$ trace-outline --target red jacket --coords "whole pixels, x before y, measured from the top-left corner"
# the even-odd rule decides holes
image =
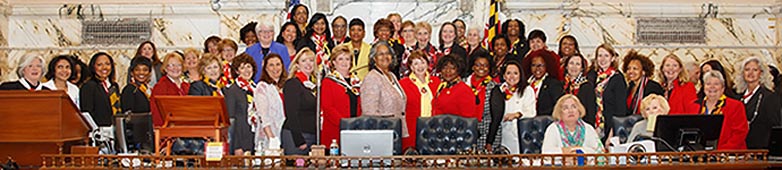
[[[346,88],[330,78],[326,78],[322,80],[321,93],[321,106],[323,119],[323,123],[321,131],[321,144],[329,146],[334,138],[339,143],[340,141],[340,122],[342,118],[351,118],[351,105],[349,95],[347,94],[349,89]],[[360,98],[356,97],[356,116],[360,116],[361,112],[360,107]]]
[[[668,97],[668,103],[670,107],[669,113],[685,113],[687,109],[689,104],[696,100],[697,98],[696,90],[694,84],[691,82],[684,83],[684,85],[680,85],[678,79],[673,81],[674,86]],[[698,107],[700,106],[695,106]]]
[[[744,104],[737,100],[728,97],[725,102],[726,102],[722,109],[722,113],[724,116],[723,123],[717,148],[719,150],[742,150],[747,149],[746,144],[746,138],[749,126],[746,117]],[[686,110],[684,114],[700,114],[700,103],[696,102],[689,102],[689,106],[686,106]],[[677,114],[672,112],[670,113]]]
[[[408,127],[408,134],[410,134],[408,138],[403,138],[403,150],[410,147],[415,147],[416,139],[416,135],[417,120],[421,114],[421,89],[418,88],[409,77],[405,77],[399,81],[401,86],[405,93],[407,99],[406,103],[405,118],[405,122]],[[440,83],[440,79],[434,76],[430,76],[430,81],[428,85],[431,90],[426,93],[432,93],[436,92],[436,88]]]
[[[468,118],[475,118],[479,121],[481,121],[483,115],[475,113],[475,107],[477,107],[476,101],[476,97],[473,92],[472,89],[463,82],[459,82],[459,83],[451,87],[441,89],[435,92],[434,98],[432,102],[433,109],[433,116],[437,115],[446,114],[452,114],[457,115]]]
[[[189,90],[190,84],[184,81],[181,82],[181,88],[177,88],[176,84],[169,79],[168,76],[163,76],[158,80],[157,84],[153,87],[151,97],[150,103],[151,107],[153,122],[156,127],[163,125],[163,117],[159,113],[156,103],[155,96],[183,96],[187,95]]]

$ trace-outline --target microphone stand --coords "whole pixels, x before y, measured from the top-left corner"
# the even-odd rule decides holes
[[[326,72],[322,72],[326,69],[326,64],[324,63],[328,61],[324,61],[323,65],[324,67],[318,69],[320,70],[316,75],[316,105],[316,140],[317,138],[316,143],[318,145],[322,145],[320,141],[321,141],[321,135],[322,123],[321,116],[322,118],[321,105],[321,92],[323,75]]]

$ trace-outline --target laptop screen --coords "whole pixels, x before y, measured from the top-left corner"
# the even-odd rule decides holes
[[[341,137],[340,146],[343,155],[348,156],[393,156],[393,130],[342,130],[340,133]]]

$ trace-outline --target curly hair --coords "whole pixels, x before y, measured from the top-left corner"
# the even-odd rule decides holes
[[[559,61],[555,58],[559,58],[557,54],[549,50],[541,49],[542,50],[537,50],[529,53],[528,57],[524,58],[521,64],[522,68],[524,71],[524,77],[528,77],[532,76],[531,65],[533,58],[542,58],[545,63],[546,72],[549,74],[547,75],[560,80],[559,69],[559,65],[560,67]],[[526,80],[521,80],[524,81]]]
[[[257,66],[254,60],[249,54],[245,53],[241,53],[233,59],[233,62],[230,67],[231,67],[231,73],[234,78],[238,78],[239,76],[239,69],[243,64],[247,64],[251,65],[252,69],[252,75],[250,79],[252,79],[257,71]]]
[[[634,50],[630,50],[625,56],[623,60],[622,69],[622,71],[626,72],[628,71],[628,67],[630,62],[635,60],[640,62],[642,69],[644,72],[643,76],[644,76],[648,78],[653,76],[654,74],[654,69],[655,65],[654,64],[647,56],[640,54],[636,51]]]
[[[455,66],[457,71],[456,73],[458,74],[462,73],[465,68],[463,61],[462,63],[462,58],[457,55],[452,53],[442,57],[443,58],[438,59],[436,67],[436,70],[443,70],[443,69],[446,65],[451,64]]]

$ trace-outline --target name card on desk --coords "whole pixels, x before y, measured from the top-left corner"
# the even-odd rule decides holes
[[[205,151],[206,160],[209,161],[219,161],[221,160],[223,155],[226,148],[223,142],[208,142],[206,146]]]

